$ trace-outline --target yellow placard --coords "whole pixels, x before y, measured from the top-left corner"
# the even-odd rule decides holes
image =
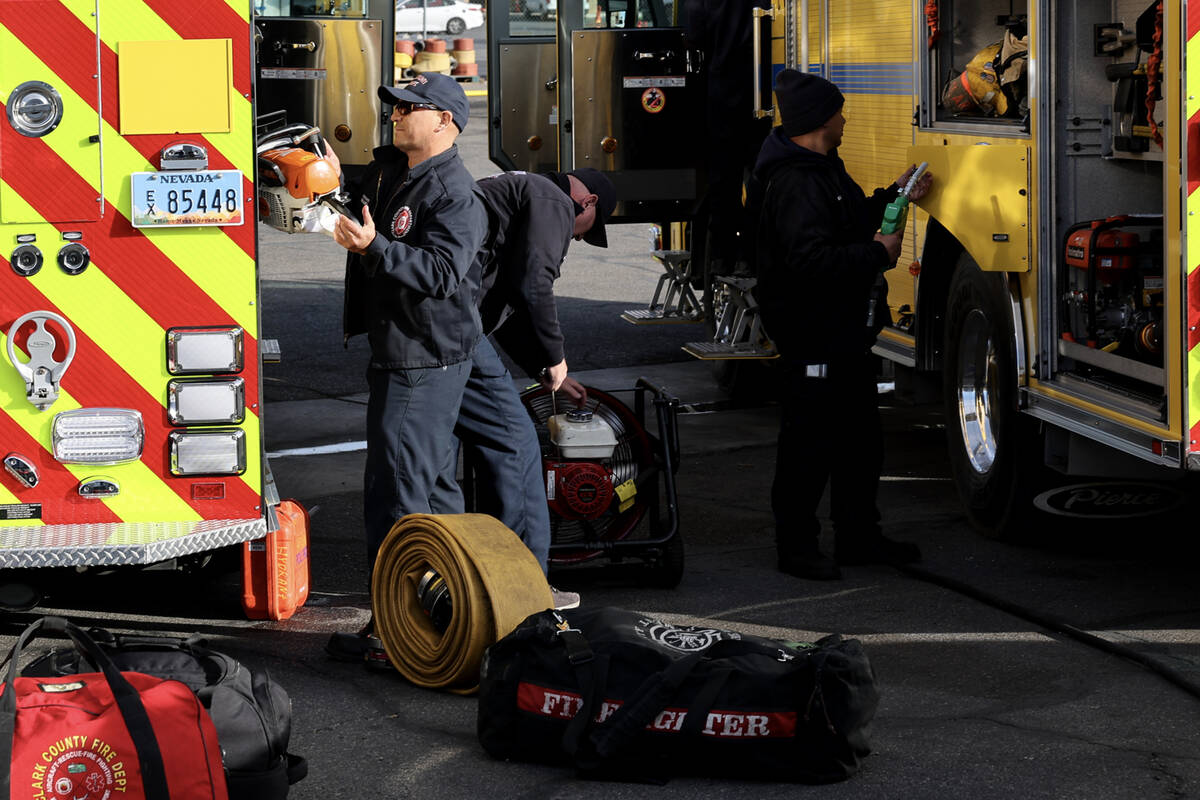
[[[190,39],[170,41],[123,41],[118,43],[119,116],[121,134],[226,133],[232,129],[232,41],[228,39]]]

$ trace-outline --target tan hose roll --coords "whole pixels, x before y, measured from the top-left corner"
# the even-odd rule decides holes
[[[531,614],[553,607],[553,598],[540,566],[530,551],[511,530],[491,516],[480,514],[440,515],[411,514],[396,522],[379,549],[372,579],[372,602],[376,631],[393,665],[404,677],[419,686],[469,695],[477,690],[482,653]],[[420,605],[416,586],[430,567],[440,573],[449,589],[453,612],[445,633],[438,632]]]

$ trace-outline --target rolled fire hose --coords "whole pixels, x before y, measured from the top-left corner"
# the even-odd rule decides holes
[[[380,638],[392,664],[407,679],[420,687],[443,689],[459,694],[472,694],[478,689],[480,666],[484,650],[510,632],[529,615],[553,607],[552,595],[539,563],[515,534],[492,516],[480,514],[437,515],[411,514],[396,522],[380,547],[372,577],[372,600],[376,635]],[[445,580],[453,610],[445,630],[440,632],[423,606],[417,589],[431,568]]]

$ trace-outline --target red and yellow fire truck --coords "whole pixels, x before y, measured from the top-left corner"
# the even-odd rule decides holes
[[[323,107],[294,98],[323,96],[313,85],[340,92],[322,63],[295,63],[293,53],[325,57],[342,41],[322,34],[344,23],[357,56],[361,36],[374,40],[373,57],[390,48],[390,21],[368,19],[366,2],[340,6],[341,19],[287,18],[257,20],[248,4],[218,0],[0,0],[0,333],[5,357],[0,369],[0,568],[89,567],[181,561],[262,537],[277,529],[276,497],[262,446],[261,364],[274,348],[261,338],[259,277],[256,260],[256,118],[270,111],[283,122],[289,108],[315,122]],[[365,102],[363,120],[322,119],[347,165],[364,162],[383,131],[381,110]],[[255,46],[264,40],[263,28],[278,32],[264,62],[256,67]],[[286,1],[259,10],[283,18],[294,11]],[[387,62],[356,76],[374,86]]]

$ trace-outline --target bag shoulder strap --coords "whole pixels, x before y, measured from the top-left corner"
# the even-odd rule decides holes
[[[147,800],[170,800],[165,771],[160,750],[147,712],[137,691],[120,672],[109,657],[83,629],[61,617],[45,617],[30,624],[22,633],[10,652],[8,670],[0,700],[0,797],[10,796],[12,754],[17,712],[16,684],[19,656],[28,643],[39,633],[67,633],[79,651],[90,657],[104,675],[136,750]]]

